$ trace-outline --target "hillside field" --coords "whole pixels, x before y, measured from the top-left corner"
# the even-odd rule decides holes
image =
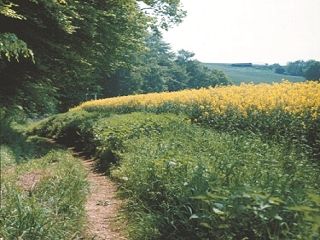
[[[265,83],[280,82],[284,79],[288,80],[291,82],[301,82],[305,80],[303,77],[293,76],[288,75],[278,74],[275,73],[271,70],[258,69],[253,67],[234,67],[230,65],[232,64],[214,63],[204,63],[204,65],[210,68],[219,70],[223,71],[226,75],[234,84],[247,83]]]

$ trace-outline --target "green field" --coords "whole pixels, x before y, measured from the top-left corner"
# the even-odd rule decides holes
[[[284,79],[288,80],[292,82],[300,82],[305,80],[303,77],[286,75],[282,74],[277,74],[272,71],[273,70],[263,69],[254,66],[252,67],[232,67],[231,64],[215,63],[204,63],[204,65],[210,68],[220,70],[224,72],[230,80],[232,80],[234,84],[239,84],[243,82],[248,83],[252,82],[253,83],[266,83],[279,82],[283,80]]]

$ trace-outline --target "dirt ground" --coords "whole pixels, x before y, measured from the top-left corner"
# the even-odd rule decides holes
[[[90,192],[85,206],[87,215],[87,230],[86,235],[89,239],[102,240],[122,240],[127,239],[124,235],[125,224],[123,220],[120,219],[119,212],[120,208],[123,203],[120,199],[116,197],[116,193],[117,187],[109,178],[102,174],[95,171],[94,165],[95,161],[90,159],[82,159],[83,163],[88,172],[87,179],[90,185]]]

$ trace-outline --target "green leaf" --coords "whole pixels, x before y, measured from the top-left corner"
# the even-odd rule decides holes
[[[224,215],[226,214],[222,211],[216,208],[212,208],[213,212],[219,215]]]
[[[302,212],[319,212],[319,210],[312,208],[308,206],[301,206],[303,205],[300,206],[288,207],[289,210],[292,210]]]
[[[198,215],[194,214],[192,214],[189,219],[189,220],[194,219],[198,219],[200,217]]]
[[[200,225],[201,226],[208,229],[212,229],[212,227],[207,223],[204,222],[200,223]]]
[[[308,197],[315,203],[319,206],[320,206],[320,195],[317,195],[312,193],[308,193]]]
[[[274,205],[278,205],[286,203],[284,201],[277,197],[270,197],[268,200],[269,203]]]

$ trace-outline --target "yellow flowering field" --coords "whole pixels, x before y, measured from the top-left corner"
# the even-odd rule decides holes
[[[249,111],[255,110],[267,113],[275,109],[280,109],[287,112],[297,114],[302,114],[308,111],[315,118],[319,116],[320,102],[320,84],[316,82],[312,82],[292,83],[285,81],[281,83],[252,85],[254,84],[243,84],[239,86],[229,86],[205,89],[191,90],[187,90],[176,92],[154,93],[110,98],[86,102],[71,110],[82,109],[90,109],[109,108],[114,109],[128,107],[133,109],[150,108],[157,108],[169,103],[177,106],[181,108],[186,108],[197,105],[199,109],[205,114],[223,114],[230,108],[238,110],[245,117]]]
[[[117,97],[85,102],[70,111],[81,110],[99,112],[127,113],[139,111],[159,113],[171,112],[169,113],[183,114],[193,122],[206,125],[219,130],[226,131],[247,131],[259,134],[267,139],[273,138],[280,139],[286,138],[290,143],[298,143],[302,146],[310,146],[312,150],[312,155],[320,159],[320,83],[312,81],[297,83],[293,83],[286,81],[280,83],[266,84],[243,84],[239,86],[227,86],[204,89],[194,89],[175,92],[156,93]]]

